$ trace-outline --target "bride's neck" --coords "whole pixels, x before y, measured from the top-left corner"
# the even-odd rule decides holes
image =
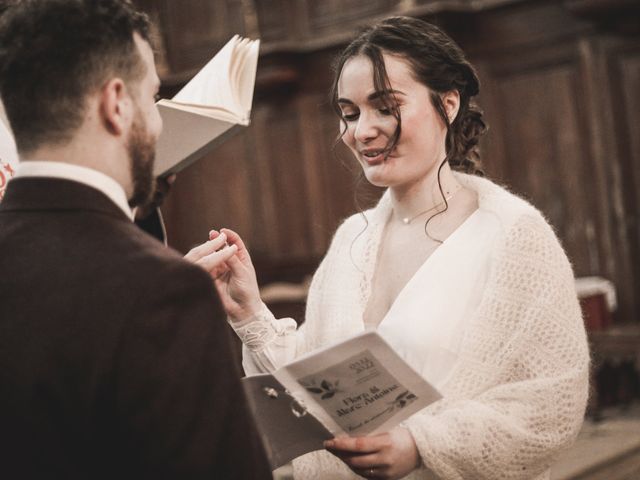
[[[390,187],[390,196],[393,213],[393,217],[399,220],[406,218],[411,218],[416,215],[429,209],[434,208],[434,212],[440,209],[435,207],[443,203],[443,195],[440,190],[441,186],[445,198],[461,187],[455,178],[448,164],[445,164],[440,171],[440,186],[438,180],[438,171],[431,172],[412,184],[395,187]]]

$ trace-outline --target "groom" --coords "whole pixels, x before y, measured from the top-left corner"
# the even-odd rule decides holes
[[[127,479],[254,479],[271,478],[262,447],[249,417],[226,326],[209,275],[133,226],[130,205],[143,205],[152,196],[154,148],[163,125],[154,101],[159,85],[149,39],[149,22],[125,0],[22,0],[3,15],[0,24],[0,88],[21,160],[0,207],[0,470],[2,478]],[[210,254],[225,242],[205,244]]]

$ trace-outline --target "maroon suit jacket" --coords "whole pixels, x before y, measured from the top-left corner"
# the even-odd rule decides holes
[[[264,453],[249,415],[230,343],[229,330],[219,308],[209,275],[137,228],[103,193],[79,183],[60,179],[20,178],[12,180],[0,205],[0,478],[129,479],[254,479],[271,478]]]

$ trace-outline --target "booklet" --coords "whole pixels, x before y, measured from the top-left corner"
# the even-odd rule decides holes
[[[374,331],[369,331],[332,346],[306,355],[280,368],[272,373],[245,377],[242,381],[263,442],[273,469],[283,465],[300,455],[323,448],[323,441],[340,435],[359,436],[370,435],[390,430],[401,422],[441,397],[438,391],[413,369]]]
[[[163,130],[157,145],[155,171],[156,176],[164,176],[180,171],[219,145],[239,130],[239,126],[249,126],[259,49],[259,40],[249,40],[236,35],[170,100],[166,99],[160,100],[157,104],[163,120]]]

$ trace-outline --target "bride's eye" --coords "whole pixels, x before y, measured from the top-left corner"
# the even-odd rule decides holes
[[[343,112],[342,114],[342,118],[346,121],[348,122],[357,120],[359,115],[357,112],[351,113],[347,113]]]
[[[374,106],[381,115],[393,115],[394,111],[399,108],[399,105],[395,99],[388,99],[384,102],[381,98]]]

